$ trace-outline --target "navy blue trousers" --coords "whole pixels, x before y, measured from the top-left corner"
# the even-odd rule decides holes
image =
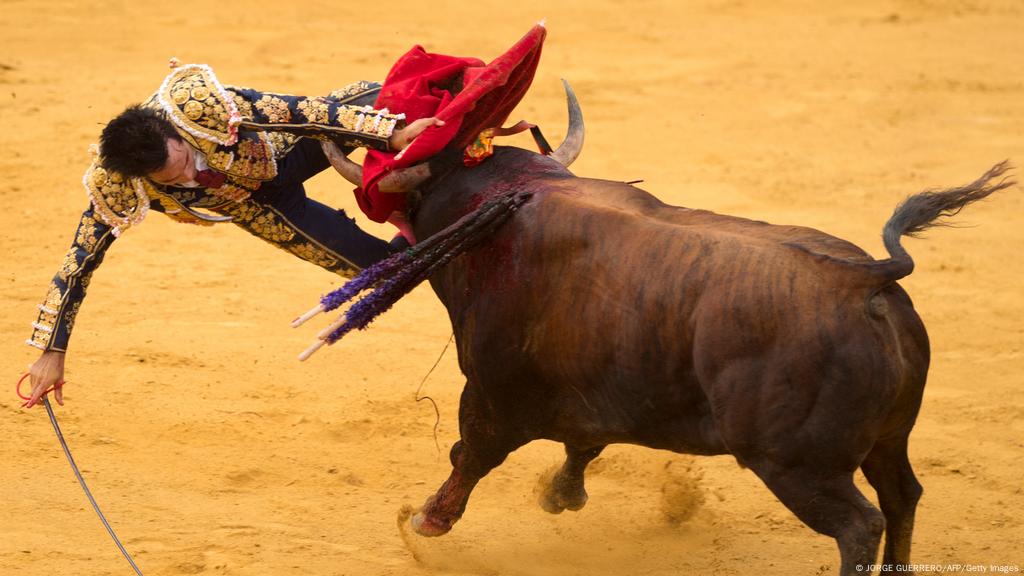
[[[334,209],[307,197],[303,182],[331,166],[318,140],[303,138],[278,163],[278,175],[274,180],[264,183],[253,197],[259,203],[269,205],[286,217],[301,232],[360,268],[364,268],[390,255],[394,251],[388,242],[366,233],[358,227],[353,219],[348,217],[344,210]]]

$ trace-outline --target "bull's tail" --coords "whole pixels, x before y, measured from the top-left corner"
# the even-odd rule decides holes
[[[938,226],[953,226],[940,218],[956,215],[967,205],[1016,184],[1005,175],[1012,168],[1007,160],[993,167],[975,181],[965,186],[941,191],[925,191],[909,197],[897,207],[883,229],[883,242],[891,258],[877,261],[852,260],[819,253],[798,243],[786,244],[819,260],[850,270],[874,287],[896,281],[911,274],[914,268],[914,261],[900,243],[903,236],[915,236],[927,229]]]
[[[899,204],[883,229],[883,242],[891,258],[869,264],[871,274],[883,283],[895,281],[908,275],[914,270],[914,262],[901,243],[902,236],[915,236],[932,227],[953,225],[940,218],[954,216],[969,204],[985,198],[991,194],[1014,185],[1014,181],[1005,176],[1011,167],[1007,160],[994,166],[974,182],[964,186],[946,190],[921,192],[908,198]]]

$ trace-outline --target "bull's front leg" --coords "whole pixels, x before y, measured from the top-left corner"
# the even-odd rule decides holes
[[[494,468],[501,464],[510,453],[530,440],[512,432],[506,421],[499,416],[482,412],[488,408],[478,405],[471,383],[464,391],[460,405],[460,431],[463,438],[453,445],[450,456],[453,469],[449,477],[434,495],[429,498],[420,510],[411,517],[411,525],[418,534],[425,536],[440,536],[450,531],[454,523],[462,517],[472,490],[481,479]]]
[[[479,467],[467,462],[463,443],[460,439],[452,448],[450,455],[453,469],[449,477],[434,495],[428,498],[420,511],[413,515],[411,522],[412,526],[417,533],[424,536],[440,536],[446,534],[464,513],[471,491],[486,472],[480,473]]]

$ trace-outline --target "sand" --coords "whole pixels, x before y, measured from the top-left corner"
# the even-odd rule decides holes
[[[239,3],[38,2],[7,0],[0,3],[0,218],[3,295],[0,301],[4,392],[0,396],[0,574],[97,575],[130,573],[75,483],[42,409],[21,410],[12,388],[17,375],[38,355],[22,341],[87,202],[79,180],[103,122],[159,86],[169,57],[211,64],[223,81],[273,91],[318,95],[358,79],[377,79],[415,42],[435,51],[492,58],[544,16],[550,32],[534,87],[513,117],[540,123],[554,142],[564,133],[565,112],[559,77],[571,80],[582,102],[589,134],[576,174],[620,180],[644,179],[643,187],[670,203],[827,230],[883,257],[880,228],[900,199],[923,188],[962,185],[1005,157],[1024,164],[1024,6],[1015,0],[876,0],[852,3],[720,0],[685,2],[516,2],[264,3],[254,10]],[[395,522],[402,505],[419,506],[449,474],[447,451],[457,438],[457,406],[463,382],[450,350],[424,385],[441,412],[435,448],[433,408],[414,394],[451,334],[445,311],[427,286],[420,287],[372,326],[301,364],[294,358],[314,337],[315,327],[291,330],[287,323],[340,281],[227,225],[195,229],[154,214],[116,243],[91,284],[68,354],[66,406],[57,411],[75,455],[109,517],[146,574],[289,575],[501,575],[835,574],[839,559],[833,541],[801,525],[753,475],[728,457],[696,458],[629,446],[612,446],[588,473],[590,503],[579,513],[548,516],[536,503],[535,484],[561,457],[560,445],[539,441],[520,450],[479,484],[462,521],[441,540],[402,535]],[[919,506],[913,558],[919,563],[1023,566],[1024,347],[1024,192],[1015,188],[970,209],[956,219],[962,229],[938,229],[906,244],[918,266],[905,285],[931,333],[934,363],[910,454],[926,493]],[[356,214],[351,187],[330,173],[310,181],[311,195]],[[528,137],[505,142],[530,148]]]

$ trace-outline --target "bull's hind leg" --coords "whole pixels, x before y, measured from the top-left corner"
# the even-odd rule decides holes
[[[878,548],[885,523],[882,513],[870,503],[854,485],[852,472],[805,467],[782,467],[754,463],[749,467],[757,473],[777,497],[802,521],[816,531],[836,539],[841,553],[841,576],[863,575],[866,567],[876,562]]]
[[[907,455],[907,437],[877,442],[862,464],[862,469],[867,479],[877,492],[880,505],[886,520],[886,535],[883,557],[884,571],[893,572],[897,570],[896,565],[909,565],[912,536],[916,506],[923,491],[915,476]]]
[[[498,416],[491,415],[487,404],[480,402],[472,384],[467,384],[460,403],[460,426],[461,440],[453,445],[450,454],[453,469],[449,477],[439,489],[411,519],[412,528],[419,534],[425,536],[440,536],[448,532],[464,513],[470,495],[479,480],[504,461],[508,454],[531,440]]]
[[[562,467],[558,470],[542,493],[540,499],[540,506],[549,513],[558,514],[566,510],[578,511],[583,508],[588,499],[584,484],[584,473],[587,465],[603,451],[604,445],[591,448],[583,449],[566,444],[565,449],[567,457]]]

